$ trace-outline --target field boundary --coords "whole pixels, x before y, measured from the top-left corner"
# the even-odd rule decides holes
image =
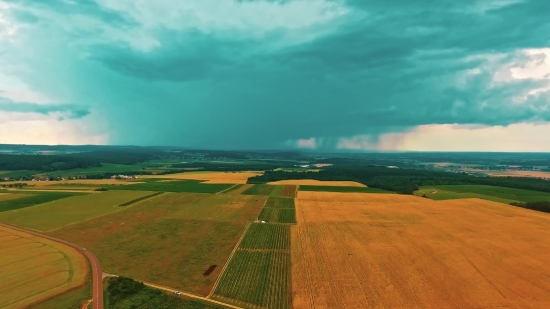
[[[224,273],[232,259],[234,255],[238,249],[248,230],[252,223],[248,223],[234,248],[216,280],[210,292],[206,297],[206,298],[211,299],[214,294],[217,287]],[[267,198],[266,201],[267,203]],[[265,202],[264,205],[265,207]]]
[[[129,206],[154,197],[166,193],[164,192],[157,192],[144,196],[119,204],[118,206]]]
[[[214,194],[220,194],[230,191],[237,186],[241,184],[234,184],[234,185],[224,190],[220,191]]]
[[[84,222],[101,217],[102,217],[117,213],[126,209],[130,208],[135,205],[142,201],[159,196],[167,192],[161,192],[161,194],[156,194],[153,196],[149,195],[149,198],[142,200],[138,201],[127,206],[116,205],[111,207],[121,207],[121,208],[112,212],[100,215],[90,218],[75,222],[70,223],[61,227],[46,231],[40,231],[36,230],[34,231],[40,232],[49,233],[72,225]]]
[[[184,296],[201,300],[206,302],[210,302],[219,305],[235,309],[243,309],[243,308],[219,301],[205,297],[204,297],[187,292],[181,291],[168,287],[167,287],[153,283],[147,282],[142,281],[143,284],[150,287],[174,293],[178,291]]]

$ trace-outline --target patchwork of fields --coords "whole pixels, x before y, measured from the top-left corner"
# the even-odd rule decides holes
[[[296,204],[298,224],[292,227],[292,295],[294,308],[495,308],[499,307],[520,308],[550,308],[550,266],[547,262],[550,243],[539,241],[550,237],[550,215],[497,203],[475,199],[448,201],[433,201],[413,196],[378,194],[300,192]]]
[[[259,215],[258,219],[271,223],[296,223],[294,199],[286,198],[269,197],[267,202]]]
[[[139,183],[118,187],[117,186],[117,190],[127,190],[150,191],[175,192],[204,193],[216,193],[221,192],[230,188],[234,186],[233,184],[205,184],[201,181],[195,180],[173,180],[171,181],[150,181],[143,183]]]
[[[86,195],[81,195],[69,197],[33,206],[15,210],[0,212],[0,222],[28,229],[40,231],[49,231],[60,228],[67,225],[118,211],[122,209],[119,205],[125,202],[151,194],[151,192],[135,191],[108,191],[106,192],[97,193]],[[50,193],[44,196],[48,197],[53,194]]]
[[[81,195],[77,193],[65,192],[50,192],[28,191],[17,191],[13,193],[4,194],[0,195],[0,212],[2,212],[20,209],[44,203],[50,202],[61,199],[77,195]]]
[[[84,256],[76,250],[65,245],[0,226],[0,284],[0,308],[27,308],[32,305],[86,284],[86,279],[88,272],[87,262]]]
[[[35,191],[8,191],[0,193],[0,222],[40,231],[84,246],[97,255],[105,272],[128,277],[204,296],[235,305],[254,308],[471,308],[475,307],[550,308],[550,267],[546,261],[550,245],[540,241],[550,237],[550,215],[529,210],[472,198],[476,197],[503,203],[518,201],[550,201],[550,193],[488,186],[441,186],[425,187],[415,193],[432,199],[397,194],[348,182],[287,181],[270,184],[245,184],[242,180],[246,173],[202,173],[175,174],[175,179],[146,179],[121,186],[109,187],[109,191],[90,193]],[[26,282],[26,276],[51,276],[53,284],[65,278],[65,288],[71,281],[59,274],[71,273],[61,260],[52,257],[78,258],[51,243],[52,251],[43,251],[36,240],[18,244],[15,239],[0,229],[0,241],[15,242],[11,246],[0,246],[0,291],[12,288],[13,279]],[[17,266],[16,255],[31,254],[28,260],[46,266],[34,269]],[[31,291],[38,288],[30,283],[30,295],[47,295]],[[86,187],[83,183],[64,185]],[[36,300],[30,296],[23,301]],[[177,177],[196,177],[191,180]],[[15,247],[23,249],[11,252]]]
[[[85,246],[96,254],[105,272],[121,275],[202,295],[207,295],[248,223],[254,220],[265,202],[265,197],[240,195],[220,194],[165,193],[126,208],[122,211],[67,226],[50,234]],[[205,271],[215,264],[214,270],[205,277]]]

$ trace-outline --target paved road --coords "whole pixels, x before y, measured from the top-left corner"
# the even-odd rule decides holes
[[[64,244],[74,248],[78,250],[84,254],[88,259],[92,267],[93,287],[93,309],[103,309],[103,296],[102,277],[102,273],[99,262],[96,257],[92,252],[85,250],[82,246],[60,239],[39,233],[16,227],[0,223],[0,226],[23,232]]]

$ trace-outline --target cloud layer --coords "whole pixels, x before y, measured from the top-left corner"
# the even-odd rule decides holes
[[[426,128],[469,128],[473,125],[489,128],[500,128],[522,134],[517,124],[534,127],[529,134],[544,134],[545,125],[550,119],[550,35],[549,4],[540,0],[392,1],[329,0],[247,1],[226,0],[162,1],[126,0],[46,1],[0,0],[0,82],[10,80],[10,91],[38,93],[47,99],[49,108],[29,102],[16,107],[23,110],[69,112],[68,117],[77,118],[90,112],[98,118],[83,117],[81,123],[100,118],[92,135],[108,135],[111,143],[138,144],[164,144],[216,148],[272,148],[293,147],[324,150],[351,148],[361,150],[385,148],[380,142],[390,134],[409,136]],[[390,149],[437,149],[439,142],[414,144],[398,138]],[[75,105],[53,105],[49,102],[75,102]],[[15,108],[13,104],[1,106],[0,110]],[[469,129],[460,134],[479,134]],[[499,150],[499,144],[494,144],[491,149]]]

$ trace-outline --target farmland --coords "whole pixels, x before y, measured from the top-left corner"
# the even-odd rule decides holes
[[[280,196],[284,188],[284,186],[280,185],[279,186],[275,186],[275,187],[271,192],[269,196],[272,197],[276,197]]]
[[[366,187],[350,186],[318,186],[304,185],[300,185],[298,188],[299,191],[310,191],[333,192],[350,192],[373,193],[393,193],[382,189]]]
[[[40,192],[23,191],[10,194],[6,195],[2,200],[2,196],[0,196],[0,212],[10,211],[24,208],[44,203],[46,203],[66,198],[78,195],[80,195],[76,193],[66,192]]]
[[[105,272],[116,274],[162,285],[202,295],[207,295],[247,224],[255,219],[265,201],[265,197],[223,194],[166,193],[140,202],[115,213],[70,225],[52,232],[54,236],[86,246],[96,254]],[[218,265],[211,274],[204,276],[204,272],[213,265]]]
[[[259,306],[265,308],[290,308],[290,225],[254,223],[250,226],[238,249],[235,253],[222,277],[214,295],[216,299],[245,306]]]
[[[377,194],[301,192],[296,202],[298,224],[292,227],[292,291],[294,308],[494,308],[499,307],[522,308],[550,308],[550,266],[546,261],[550,244],[539,240],[550,238],[550,215],[529,210],[477,199],[434,201],[412,196]]]
[[[270,185],[256,184],[244,191],[242,194],[249,195],[257,195],[270,196],[270,195],[277,186],[273,185]]]
[[[529,202],[550,201],[550,193],[546,192],[542,192],[520,189],[482,185],[448,185],[444,186],[438,186],[422,187],[419,193],[424,192],[429,198],[442,200],[447,199],[452,199],[474,197],[505,203],[508,203],[516,201]]]
[[[223,191],[229,189],[234,185],[230,184],[203,184],[202,181],[192,180],[185,180],[179,181],[176,180],[172,181],[151,181],[143,183],[138,183],[130,185],[125,186],[117,187],[117,190],[128,190],[151,191],[176,192],[203,193],[215,193]]]
[[[248,178],[262,174],[261,172],[204,172],[188,172],[176,174],[172,174],[155,176],[148,176],[148,178],[165,178],[183,180],[200,180],[207,184],[246,184]]]
[[[239,184],[231,188],[226,191],[223,192],[226,194],[240,194],[248,189],[254,185],[249,184],[245,184],[243,185]]]
[[[293,198],[296,196],[297,186],[295,185],[285,185],[280,195],[282,197],[288,197]]]
[[[0,193],[0,203],[4,203],[8,201],[22,198],[32,196],[30,195],[19,194],[5,193]]]
[[[279,198],[269,197],[267,202],[260,214],[258,218],[261,220],[266,221],[272,223],[296,223],[294,199],[286,198]]]
[[[141,283],[125,277],[116,277],[107,279],[106,300],[108,309],[133,309],[164,308],[208,309],[222,308],[220,306],[209,304],[192,299],[187,299],[174,295],[170,295],[163,291],[146,286]]]
[[[2,244],[0,248],[0,296],[0,308],[27,308],[32,305],[39,303],[47,299],[64,293],[72,289],[85,285],[88,271],[85,257],[75,249],[55,242],[22,232],[12,230],[4,227],[0,227],[0,240]]]
[[[79,195],[44,203],[30,207],[2,212],[0,214],[0,222],[34,230],[43,231],[50,231],[74,223],[115,212],[124,208],[117,206],[123,203],[149,194],[152,192],[132,191],[106,191],[108,192],[97,193],[86,195]]]
[[[329,186],[336,187],[334,186],[353,187],[366,187],[365,185],[357,182],[349,181],[324,181],[308,179],[300,179],[298,180],[282,180],[270,182],[267,184],[276,185],[297,185],[320,186]]]

